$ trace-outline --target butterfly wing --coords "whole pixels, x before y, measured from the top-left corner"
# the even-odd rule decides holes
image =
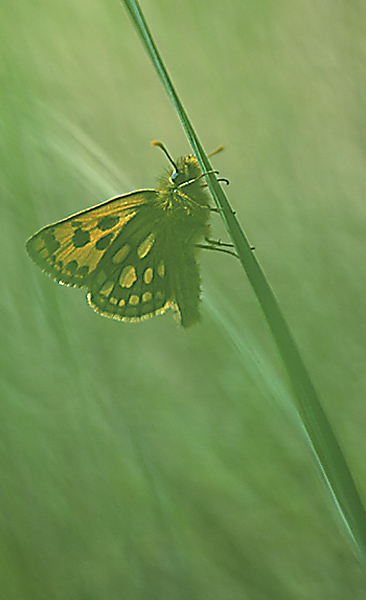
[[[48,274],[61,284],[77,287],[88,287],[98,269],[99,264],[108,248],[128,222],[135,216],[141,207],[153,202],[156,197],[156,190],[143,190],[113,198],[97,206],[75,214],[63,220],[45,227],[29,239],[26,245],[27,250],[31,258]]]
[[[200,280],[198,265],[195,258],[195,249],[188,236],[184,235],[179,227],[172,227],[170,218],[159,208],[142,207],[137,213],[125,226],[100,261],[97,272],[91,284],[87,298],[89,303],[96,312],[106,316],[126,321],[138,321],[164,312],[169,307],[175,308],[179,315],[183,327],[188,327],[199,320]]]
[[[139,321],[164,312],[169,306],[174,306],[171,287],[166,265],[166,236],[164,214],[159,208],[154,207],[142,206],[136,215],[126,224],[104,255],[99,264],[98,269],[91,283],[87,297],[89,303],[94,310],[102,315],[125,321]]]
[[[172,254],[173,261],[169,262],[166,268],[169,280],[171,290],[172,302],[176,307],[179,314],[182,326],[186,328],[194,324],[200,320],[200,314],[199,307],[201,290],[199,268],[195,256],[194,247],[184,244],[184,240],[180,240],[182,244],[176,244],[176,252]]]
[[[31,258],[48,274],[61,284],[88,289],[87,299],[93,310],[107,317],[130,321],[140,320],[164,312],[169,306],[173,306],[171,288],[164,261],[165,242],[163,213],[156,203],[158,193],[154,190],[143,190],[111,199],[104,203],[73,215],[63,220],[45,227],[28,240],[26,247]]]

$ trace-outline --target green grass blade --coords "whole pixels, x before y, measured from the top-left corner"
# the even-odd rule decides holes
[[[214,174],[207,174],[208,184],[213,197],[222,214],[226,226],[268,324],[292,387],[301,419],[322,472],[350,534],[361,562],[366,563],[366,516],[361,500],[344,456],[329,422],[322,408],[316,391],[308,374],[290,330],[283,316],[274,294],[231,208],[227,198]],[[138,2],[131,0],[122,1],[132,20],[141,42],[145,48],[162,83],[177,112],[187,136],[203,172],[211,171],[212,167],[172,83],[144,17]]]

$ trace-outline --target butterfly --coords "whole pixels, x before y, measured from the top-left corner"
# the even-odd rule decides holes
[[[162,142],[151,142],[163,150],[173,167],[160,178],[156,189],[143,189],[119,196],[45,227],[33,235],[26,243],[27,252],[33,261],[60,284],[87,289],[87,302],[92,309],[101,315],[123,321],[139,321],[163,313],[169,308],[173,308],[178,314],[182,327],[188,327],[200,320],[199,304],[201,295],[199,266],[196,257],[200,247],[215,248],[215,242],[208,240],[210,208],[202,173],[194,154],[179,158],[174,162]],[[208,246],[198,243],[205,239],[209,242]]]

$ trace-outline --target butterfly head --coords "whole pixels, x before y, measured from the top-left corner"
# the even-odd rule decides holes
[[[185,185],[194,185],[201,175],[201,171],[197,160],[194,155],[190,155],[178,158],[177,161],[174,161],[164,145],[158,141],[153,141],[151,145],[158,146],[163,151],[174,168],[168,172],[167,176],[163,177],[160,182],[160,187],[171,192],[177,191],[181,187]],[[201,182],[199,184],[201,187]]]
[[[196,159],[193,155],[189,155],[177,159],[174,170],[170,171],[169,178],[169,182],[171,185],[173,190],[176,189],[189,182],[195,183],[195,180],[199,178],[201,174],[200,168]]]

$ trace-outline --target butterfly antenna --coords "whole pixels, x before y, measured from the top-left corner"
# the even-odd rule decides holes
[[[156,146],[160,147],[167,157],[170,162],[173,166],[175,170],[176,173],[178,173],[178,168],[176,164],[173,160],[171,156],[162,142],[154,140],[151,143],[152,146]]]
[[[215,155],[224,150],[224,146],[222,145],[219,146],[214,150],[210,153],[209,152],[208,157],[211,157]]]

